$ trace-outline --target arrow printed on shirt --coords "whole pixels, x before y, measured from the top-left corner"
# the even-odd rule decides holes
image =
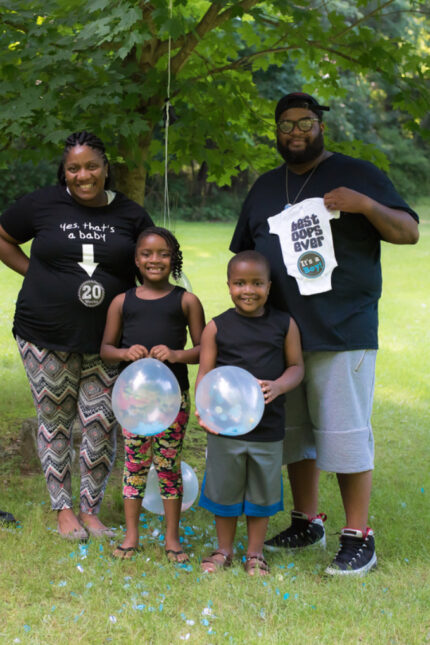
[[[82,262],[78,262],[79,266],[91,277],[98,265],[98,263],[94,262],[94,244],[82,244]]]

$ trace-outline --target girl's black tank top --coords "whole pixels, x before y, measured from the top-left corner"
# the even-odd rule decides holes
[[[137,296],[135,287],[126,292],[123,307],[123,327],[121,343],[121,347],[129,347],[135,344],[142,344],[150,351],[152,347],[161,344],[165,345],[174,350],[184,348],[187,337],[187,320],[182,309],[182,299],[185,289],[176,285],[171,292],[162,298],[151,300],[144,300]],[[174,372],[182,392],[189,389],[187,365],[183,363],[170,363],[166,361],[165,364]]]

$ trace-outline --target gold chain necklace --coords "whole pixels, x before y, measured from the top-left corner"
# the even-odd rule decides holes
[[[319,165],[319,163],[317,163],[313,168],[301,187],[292,203],[290,203],[288,185],[288,166],[286,166],[286,191],[287,203],[285,208],[287,208],[291,206],[296,204],[298,198],[309,181],[313,175]]]

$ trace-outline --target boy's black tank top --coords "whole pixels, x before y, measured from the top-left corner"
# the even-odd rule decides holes
[[[259,379],[274,380],[280,376],[286,369],[284,345],[290,322],[290,315],[266,305],[265,313],[259,317],[249,317],[238,314],[233,308],[226,311],[213,319],[217,328],[216,338],[217,350],[216,366],[231,365],[243,368]],[[285,434],[284,413],[284,396],[279,396],[265,407],[264,414],[258,426],[248,434],[230,438],[261,442],[282,440]]]
[[[129,347],[135,344],[142,344],[150,351],[152,347],[161,344],[165,345],[171,349],[183,349],[186,343],[187,335],[187,320],[182,309],[182,299],[185,289],[176,285],[171,292],[162,298],[151,300],[140,299],[136,294],[136,288],[129,289],[125,294],[123,306],[123,327],[121,343],[121,347]],[[175,375],[182,391],[189,390],[187,365],[183,363],[170,363],[166,361],[165,365],[169,367]]]

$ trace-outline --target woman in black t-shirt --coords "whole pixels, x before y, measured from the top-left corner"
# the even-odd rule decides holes
[[[38,449],[53,507],[58,513],[58,531],[61,536],[71,539],[86,539],[89,533],[97,537],[109,537],[113,534],[97,517],[115,455],[116,425],[110,402],[111,389],[117,374],[117,367],[102,362],[99,351],[107,309],[113,297],[133,286],[135,281],[134,246],[139,233],[153,223],[143,208],[123,195],[109,190],[110,168],[102,140],[84,130],[68,136],[58,173],[59,185],[42,189],[22,198],[6,210],[0,218],[0,259],[9,267],[25,277],[17,302],[13,330],[30,384],[38,415]],[[81,483],[79,516],[73,512],[71,488],[71,455],[72,425],[77,416],[82,426],[80,457]],[[30,258],[21,250],[20,245],[32,239]]]

